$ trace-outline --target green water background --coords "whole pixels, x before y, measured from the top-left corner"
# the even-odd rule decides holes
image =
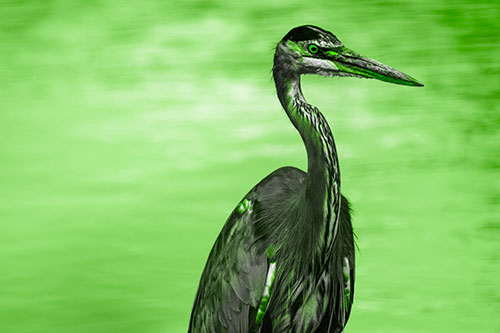
[[[253,185],[276,168],[289,165],[306,168],[305,152],[300,139],[278,104],[270,74],[274,44],[292,27],[308,23],[333,31],[348,47],[412,75],[426,84],[424,88],[411,88],[370,80],[305,77],[302,84],[306,98],[326,115],[334,133],[340,157],[343,193],[352,200],[359,247],[355,303],[346,332],[500,332],[500,160],[500,68],[500,5],[495,1],[346,1],[54,1],[0,1],[0,332],[185,332],[200,274],[210,249],[230,211]]]

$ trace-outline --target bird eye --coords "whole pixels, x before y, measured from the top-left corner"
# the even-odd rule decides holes
[[[318,47],[314,44],[310,44],[308,47],[309,52],[313,54],[318,52]]]

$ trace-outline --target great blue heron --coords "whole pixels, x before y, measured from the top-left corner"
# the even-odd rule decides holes
[[[298,26],[288,32],[277,45],[274,58],[273,75],[279,99],[289,118],[300,134],[307,150],[308,166],[307,173],[294,167],[283,167],[273,172],[256,185],[240,202],[230,215],[213,247],[203,272],[194,303],[189,328],[189,332],[341,332],[347,322],[353,300],[355,263],[354,245],[349,202],[340,192],[340,172],[334,140],[329,125],[317,108],[307,103],[301,91],[300,78],[301,74],[317,74],[325,76],[346,76],[369,78],[411,86],[424,86],[420,82],[397,70],[349,50],[332,33],[315,26]]]

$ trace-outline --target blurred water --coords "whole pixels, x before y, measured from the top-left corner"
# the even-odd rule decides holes
[[[330,120],[340,155],[343,191],[353,202],[359,249],[355,306],[346,332],[500,332],[499,254],[500,214],[499,148],[500,132],[499,5],[492,1],[415,1],[395,1],[239,2],[203,1],[180,3],[158,1],[124,2],[33,1],[1,3],[0,102],[0,263],[0,332],[186,332],[191,305],[205,259],[230,210],[249,189],[271,171],[286,164],[305,168],[305,153],[300,140],[281,109],[275,95],[270,72],[274,44],[292,27],[309,22],[334,32],[348,47],[403,71],[426,83],[425,89],[413,89],[370,80],[303,78],[304,95]]]

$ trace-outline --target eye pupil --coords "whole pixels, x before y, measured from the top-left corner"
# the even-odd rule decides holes
[[[312,53],[316,53],[318,51],[318,47],[316,45],[312,44],[310,45],[309,46],[309,51]]]

